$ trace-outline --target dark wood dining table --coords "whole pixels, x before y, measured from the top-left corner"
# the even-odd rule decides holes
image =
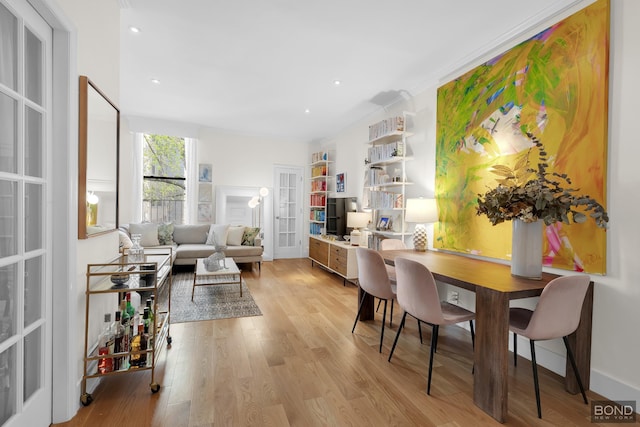
[[[380,252],[387,264],[394,265],[396,257],[412,259],[426,266],[432,273],[436,280],[475,292],[476,298],[476,330],[474,356],[474,387],[473,394],[475,404],[498,421],[504,423],[508,412],[509,316],[509,300],[539,296],[546,284],[559,275],[543,273],[541,280],[526,279],[512,276],[508,265],[473,258],[462,255],[439,251],[390,250]],[[591,282],[583,305],[579,327],[569,338],[570,344],[574,350],[577,366],[585,387],[589,389],[590,375],[591,343],[593,297],[593,282]],[[574,395],[580,391],[573,371],[568,364],[566,371],[565,388]],[[373,297],[367,296],[359,320],[371,320],[374,315],[374,306]]]

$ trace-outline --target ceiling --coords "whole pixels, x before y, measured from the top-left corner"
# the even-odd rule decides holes
[[[511,0],[385,0],[233,0],[121,0],[121,83],[120,106],[123,115],[165,120],[258,136],[307,142],[326,139],[383,107],[439,83],[440,77],[463,71],[465,65],[493,47],[505,43],[563,9],[582,0],[542,0],[518,2]],[[131,25],[140,28],[139,34],[130,31]]]

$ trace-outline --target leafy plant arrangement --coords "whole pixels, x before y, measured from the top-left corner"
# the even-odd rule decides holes
[[[477,215],[486,215],[493,225],[513,219],[519,219],[525,222],[534,222],[541,219],[547,226],[560,221],[567,224],[576,223],[584,223],[587,219],[587,212],[599,228],[606,228],[609,219],[606,211],[602,205],[588,195],[575,195],[578,190],[569,187],[563,189],[562,185],[571,185],[571,179],[565,174],[551,173],[547,172],[548,163],[547,154],[542,143],[532,133],[527,133],[528,138],[532,141],[539,151],[539,161],[536,169],[529,168],[528,153],[521,158],[513,168],[502,165],[494,165],[491,172],[499,176],[496,180],[499,185],[483,194],[478,194]]]

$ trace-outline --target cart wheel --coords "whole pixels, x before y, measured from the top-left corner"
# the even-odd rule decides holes
[[[160,385],[156,383],[152,383],[151,385],[150,383],[150,388],[152,392],[153,393],[157,393],[160,389]]]
[[[87,406],[92,403],[93,399],[91,394],[87,393],[85,393],[81,395],[81,399],[80,400],[83,406]]]
[[[172,343],[172,338],[173,337],[169,336],[167,338],[167,345],[170,347]]]

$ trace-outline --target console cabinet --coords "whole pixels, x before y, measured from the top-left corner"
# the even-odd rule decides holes
[[[356,250],[357,246],[353,246],[346,242],[340,241],[334,241],[313,236],[309,236],[309,257],[312,262],[312,267],[315,262],[328,270],[341,276],[346,281],[353,281],[357,279],[358,275],[356,256]]]

